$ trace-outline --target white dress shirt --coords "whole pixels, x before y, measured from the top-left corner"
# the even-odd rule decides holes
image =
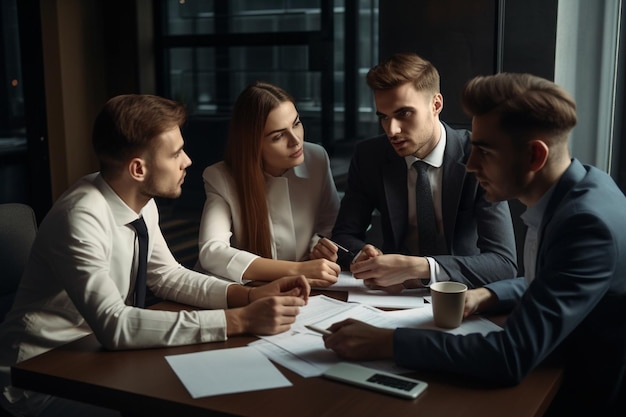
[[[148,348],[226,340],[226,323],[224,310],[208,310],[177,312],[160,311],[138,308],[125,304],[133,289],[137,263],[134,258],[136,235],[129,223],[139,216],[128,207],[98,174],[91,174],[81,179],[58,200],[41,224],[12,309],[0,327],[0,375],[6,384],[9,366],[86,335],[93,332],[104,347],[111,349]],[[157,207],[153,199],[140,211],[147,225],[149,236],[147,275],[148,286],[157,297],[209,309],[222,309],[227,307],[226,295],[228,282],[186,269],[176,262],[160,231]],[[8,386],[4,395],[11,402],[21,399],[22,391]]]
[[[523,256],[524,268],[524,277],[528,286],[535,279],[536,265],[536,261],[540,240],[539,230],[543,221],[543,217],[555,188],[554,184],[537,202],[534,206],[530,207],[520,216],[527,228],[525,239]]]
[[[431,187],[432,197],[437,224],[437,228],[440,232],[443,230],[442,209],[442,181],[443,171],[442,169],[444,153],[447,140],[445,127],[440,123],[440,138],[438,143],[435,147],[422,161],[428,164],[428,175]],[[418,255],[418,244],[419,240],[418,236],[417,219],[416,194],[417,171],[413,168],[413,163],[419,159],[413,155],[405,157],[407,168],[408,215],[408,220],[409,228],[407,232],[406,244],[413,255]],[[430,267],[430,283],[450,280],[450,278],[443,268],[431,257],[426,257]]]
[[[315,234],[330,235],[339,207],[339,198],[331,171],[328,157],[323,147],[309,142],[304,142],[304,162],[279,177],[266,176],[267,198],[272,239],[272,259],[298,261],[307,260],[310,252],[319,239]],[[224,162],[219,162],[206,168],[203,174],[206,196],[199,234],[199,259],[196,268],[233,281],[241,283],[244,272],[258,255],[237,248],[242,235],[241,207],[234,182],[228,168]]]

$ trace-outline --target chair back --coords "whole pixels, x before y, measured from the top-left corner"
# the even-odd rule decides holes
[[[37,222],[34,212],[30,206],[19,203],[6,203],[0,205],[0,323],[11,307],[35,237],[37,232]]]

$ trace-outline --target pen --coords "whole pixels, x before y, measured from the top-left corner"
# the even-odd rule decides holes
[[[323,335],[329,335],[333,333],[328,330],[324,329],[323,329],[319,327],[312,325],[305,325],[306,328],[315,332],[319,333]]]
[[[353,264],[356,263],[357,260],[363,251],[361,249],[354,257],[351,263]]]
[[[341,250],[351,255],[354,255],[352,251],[349,250],[335,242],[328,238],[318,233],[316,233],[317,236],[322,239],[323,238],[325,238],[335,245]]]

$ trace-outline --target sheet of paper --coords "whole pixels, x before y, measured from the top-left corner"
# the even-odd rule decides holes
[[[387,328],[396,328],[401,327],[438,330],[454,334],[461,334],[480,333],[484,335],[493,331],[501,331],[502,328],[489,320],[479,316],[472,316],[463,320],[460,326],[454,329],[442,329],[435,326],[433,317],[431,304],[426,304],[422,308],[388,311],[384,312],[387,322],[393,323],[393,326]]]
[[[311,335],[320,340],[314,342],[309,349],[298,346],[299,355],[292,353],[273,343],[263,340],[258,340],[250,343],[249,346],[257,349],[269,358],[274,362],[287,368],[305,378],[320,376],[329,368],[333,365],[338,363],[342,360],[332,351],[325,349],[321,335],[316,335],[294,334],[291,341],[292,344],[297,345],[304,343],[311,343]],[[388,360],[381,360],[379,361],[373,361],[361,362],[365,366],[384,371],[396,373],[405,373],[411,370],[403,368]]]
[[[290,381],[257,349],[250,347],[239,347],[241,348],[222,349],[186,354],[165,356],[167,361],[190,394],[194,398],[224,394],[283,387],[292,385]]]
[[[275,344],[262,339],[249,343],[249,346],[259,350],[263,354],[274,362],[287,368],[305,378],[319,376],[327,369],[319,364],[309,362],[299,357]],[[334,358],[338,361],[338,358]],[[297,337],[298,335],[293,336]]]
[[[290,331],[270,336],[260,336],[261,340],[253,342],[249,345],[256,348],[273,361],[305,377],[320,376],[327,368],[340,361],[335,353],[325,348],[321,335],[306,328],[304,324],[313,324],[322,328],[327,328],[334,323],[347,318],[354,318],[378,327],[391,328],[403,327],[429,329],[458,334],[480,333],[485,334],[502,329],[492,322],[478,316],[467,319],[457,328],[448,330],[437,328],[434,324],[431,305],[427,304],[423,307],[402,310],[384,311],[367,305],[338,301],[322,295],[310,297],[309,304],[302,309]],[[398,373],[406,372],[408,370],[397,366],[390,360],[385,361],[367,361],[364,365],[381,370]]]
[[[348,302],[356,302],[382,308],[414,308],[424,306],[424,295],[428,295],[428,290],[424,289],[418,289],[404,290],[400,293],[395,295],[391,295],[381,290],[373,290],[368,288],[364,285],[362,280],[355,279],[349,271],[342,271],[339,275],[337,283],[327,289],[331,290],[344,291],[348,292]]]

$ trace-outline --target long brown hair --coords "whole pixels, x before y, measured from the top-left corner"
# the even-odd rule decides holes
[[[229,167],[235,183],[239,200],[242,224],[241,239],[238,243],[240,248],[266,258],[272,258],[271,245],[271,237],[262,158],[262,138],[267,118],[270,112],[286,101],[295,103],[292,97],[285,91],[279,87],[263,82],[255,82],[244,90],[237,99],[233,109],[225,152],[225,163]]]

